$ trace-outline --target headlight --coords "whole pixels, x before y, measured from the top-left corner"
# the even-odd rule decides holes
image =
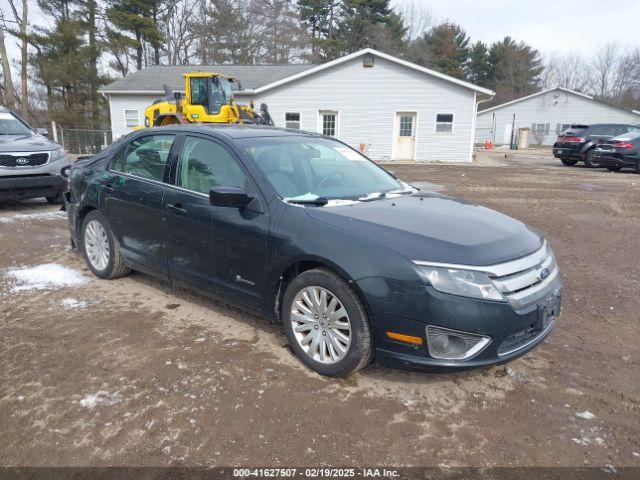
[[[506,300],[502,294],[493,284],[488,275],[482,272],[475,271],[454,269],[439,267],[419,266],[424,275],[433,288],[441,292],[473,298],[505,302]]]
[[[51,151],[50,154],[50,163],[67,157],[67,155],[64,149],[62,148],[58,148],[56,149]]]

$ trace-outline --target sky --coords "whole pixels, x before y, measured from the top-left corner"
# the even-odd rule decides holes
[[[585,54],[603,44],[616,41],[621,46],[640,46],[640,0],[539,0],[535,1],[499,0],[395,0],[394,4],[405,5],[411,4],[429,10],[436,21],[448,19],[462,26],[473,41],[480,40],[490,43],[507,35],[526,42],[546,55],[556,52],[568,52],[579,51]]]
[[[434,22],[450,20],[462,26],[473,41],[480,40],[489,43],[509,35],[515,39],[524,41],[540,51],[545,56],[556,53],[579,52],[585,57],[601,45],[615,41],[621,47],[640,47],[640,0],[544,0],[530,1],[506,0],[392,0],[392,4],[405,8],[412,4],[416,10],[430,13]],[[37,8],[35,0],[30,0],[31,23],[40,24],[46,23]],[[15,40],[8,37],[8,54],[10,59],[19,59],[19,49]],[[0,0],[0,8],[7,18],[12,18],[7,0]]]

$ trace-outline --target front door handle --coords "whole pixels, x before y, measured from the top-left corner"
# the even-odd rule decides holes
[[[184,208],[182,204],[178,202],[179,203],[173,204],[167,204],[167,209],[171,211],[175,214],[186,214],[187,210]]]
[[[113,193],[115,189],[114,188],[110,183],[103,183],[102,186],[103,190],[108,193]]]

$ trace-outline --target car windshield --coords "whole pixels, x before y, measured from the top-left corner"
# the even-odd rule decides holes
[[[17,118],[10,112],[0,112],[0,135],[28,135],[33,133],[30,127]]]
[[[293,203],[309,203],[324,204],[332,200],[370,201],[390,195],[412,193],[414,189],[377,166],[361,154],[339,142],[323,138],[294,136],[284,137],[248,138],[239,141],[246,155],[254,161],[280,196]]]

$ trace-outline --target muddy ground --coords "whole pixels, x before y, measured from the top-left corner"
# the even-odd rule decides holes
[[[496,209],[528,222],[550,239],[564,274],[564,308],[556,330],[537,350],[505,366],[454,374],[407,373],[372,365],[351,378],[337,381],[323,378],[305,369],[292,357],[278,328],[226,305],[169,286],[141,273],[112,282],[93,278],[79,255],[70,251],[65,218],[44,202],[0,203],[0,465],[135,465],[300,466],[304,465],[553,466],[640,466],[640,175],[560,167],[554,160],[521,158],[495,166],[392,166],[399,176]],[[20,290],[6,275],[7,269],[50,263],[63,265],[83,273],[86,284],[58,289]]]

